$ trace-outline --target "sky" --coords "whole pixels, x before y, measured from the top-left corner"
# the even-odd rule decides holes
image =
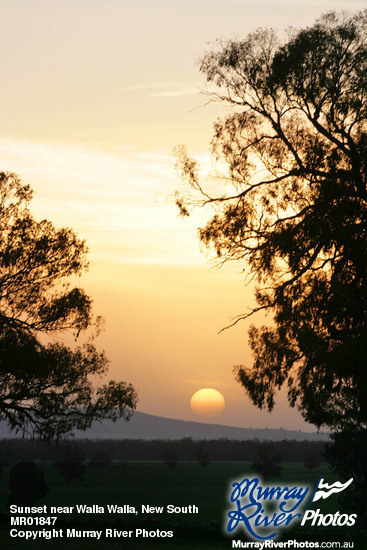
[[[0,133],[0,170],[17,172],[35,191],[31,209],[37,219],[49,219],[57,226],[71,226],[89,245],[90,268],[80,282],[93,298],[95,311],[105,318],[105,330],[98,341],[111,361],[109,376],[134,383],[139,395],[139,411],[184,420],[197,420],[189,406],[192,394],[203,387],[213,387],[222,393],[226,401],[225,411],[211,422],[246,427],[277,427],[312,430],[295,409],[290,409],[282,392],[273,414],[257,410],[233,378],[232,367],[238,364],[252,365],[247,334],[249,321],[218,334],[233,318],[254,306],[253,287],[245,283],[242,265],[232,263],[218,269],[210,255],[201,249],[196,228],[205,222],[209,213],[195,211],[188,221],[180,219],[172,196],[180,186],[172,150],[177,144],[186,144],[190,153],[200,161],[203,178],[213,168],[208,149],[215,119],[227,113],[223,105],[207,102],[205,81],[199,71],[198,61],[218,38],[241,38],[260,27],[284,28],[309,26],[318,16],[332,9],[354,11],[365,8],[363,0],[272,0],[209,0],[72,0],[24,0],[0,1],[2,83],[0,89],[1,120]],[[255,324],[270,323],[271,319],[255,318]]]

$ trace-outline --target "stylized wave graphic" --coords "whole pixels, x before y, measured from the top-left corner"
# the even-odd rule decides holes
[[[343,484],[338,481],[330,485],[326,484],[322,478],[319,483],[312,502],[314,502],[320,499],[324,499],[328,498],[331,494],[340,492],[346,489],[352,482],[353,478]]]

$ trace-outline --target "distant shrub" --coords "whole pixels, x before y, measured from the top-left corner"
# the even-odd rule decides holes
[[[169,470],[172,470],[176,468],[177,464],[177,454],[174,449],[167,449],[165,453],[164,454],[164,459],[167,466]]]
[[[308,455],[305,460],[304,462],[304,466],[310,469],[312,469],[318,467],[320,464],[320,460],[318,456],[314,455]]]
[[[195,452],[195,457],[200,466],[205,467],[209,465],[210,461],[210,455],[203,447],[199,447]]]
[[[84,455],[80,448],[77,445],[67,444],[61,448],[61,452],[54,463],[54,467],[58,472],[60,477],[66,480],[69,486],[73,480],[83,481],[86,468],[83,463]]]
[[[280,475],[281,471],[280,461],[282,460],[282,455],[276,451],[275,445],[271,442],[262,442],[257,444],[258,457],[251,465],[251,469],[258,474],[265,480],[275,476]]]

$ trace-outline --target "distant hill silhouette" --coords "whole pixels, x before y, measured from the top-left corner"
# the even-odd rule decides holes
[[[246,440],[253,439],[279,441],[286,439],[293,440],[325,441],[329,439],[328,433],[305,432],[280,429],[262,429],[233,427],[225,425],[186,421],[160,417],[136,411],[128,423],[121,419],[115,423],[108,421],[101,423],[95,422],[90,429],[84,432],[75,431],[76,439],[91,439],[95,440],[114,439],[143,439],[147,440],[164,439],[181,439],[185,437],[191,437],[196,440],[225,438],[236,440]],[[5,422],[0,422],[0,439],[22,437],[11,432]]]

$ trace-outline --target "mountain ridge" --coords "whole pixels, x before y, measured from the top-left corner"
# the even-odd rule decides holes
[[[103,440],[112,439],[142,439],[147,440],[166,439],[170,440],[190,437],[195,440],[214,439],[222,439],[245,440],[253,439],[279,441],[286,439],[291,440],[328,441],[329,434],[322,432],[307,432],[277,428],[244,428],[217,424],[213,424],[175,419],[162,417],[138,411],[135,411],[131,419],[126,423],[122,418],[114,423],[112,421],[96,422],[87,431],[74,431],[75,439]],[[5,422],[0,422],[0,439],[18,438],[23,436],[10,431]]]

